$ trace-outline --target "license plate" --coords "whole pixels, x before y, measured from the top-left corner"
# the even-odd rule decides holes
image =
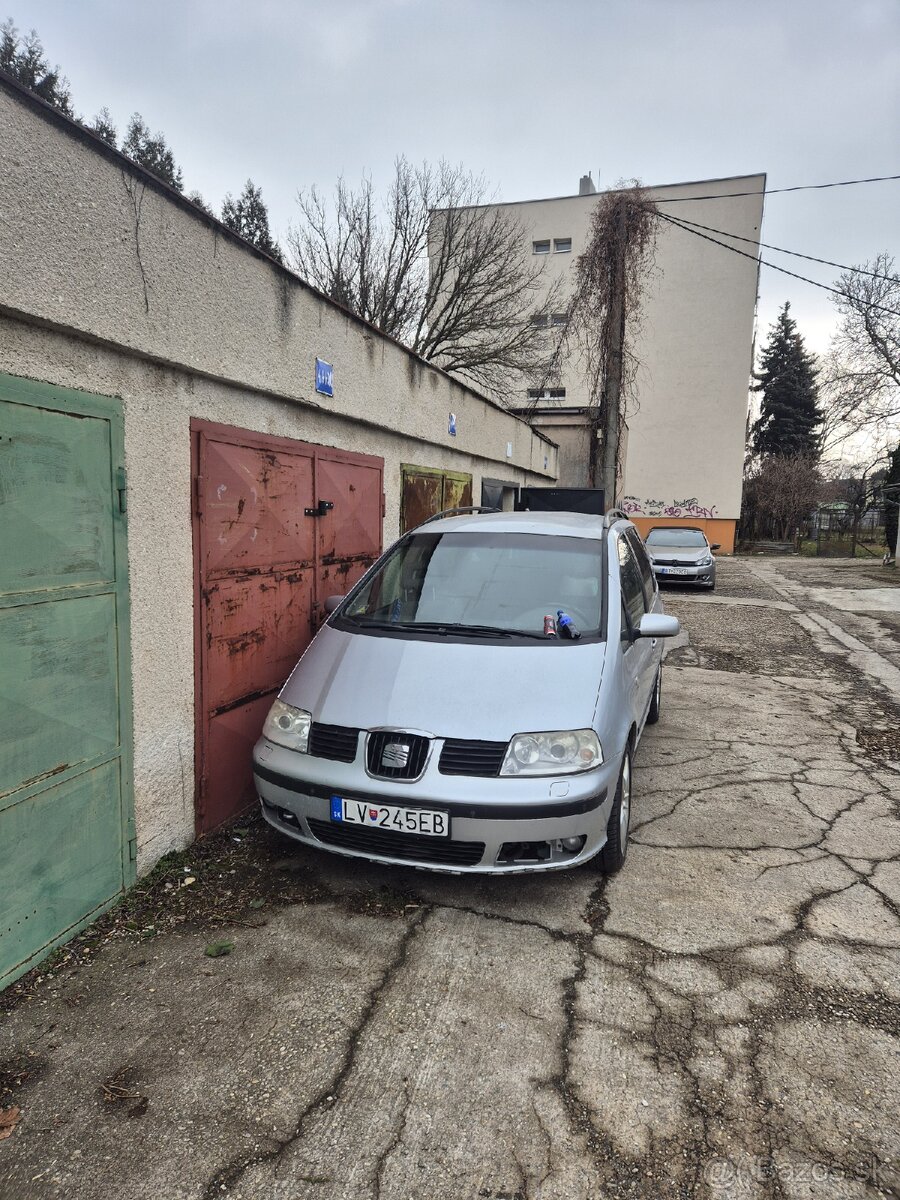
[[[682,567],[661,567],[657,569],[663,574],[686,575],[691,574],[691,569]]]
[[[349,823],[396,832],[448,838],[450,831],[449,815],[441,811],[409,808],[398,806],[365,802],[336,796],[331,796],[331,821],[339,823]]]

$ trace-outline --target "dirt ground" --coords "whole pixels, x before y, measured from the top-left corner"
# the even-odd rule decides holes
[[[713,596],[669,589],[664,599],[684,625],[665,667],[662,721],[647,731],[636,757],[633,839],[625,869],[607,881],[591,868],[568,873],[481,880],[372,866],[295,846],[251,818],[164,863],[116,910],[0,997],[0,1198],[84,1200],[578,1200],[710,1197],[839,1200],[900,1194],[900,574],[858,562],[747,558],[720,561],[720,584]]]

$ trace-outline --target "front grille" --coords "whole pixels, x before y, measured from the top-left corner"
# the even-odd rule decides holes
[[[387,779],[415,779],[421,774],[424,767],[429,747],[429,739],[423,736],[394,731],[376,731],[369,734],[367,744],[367,768],[371,775]],[[388,749],[396,746],[396,750]]]
[[[654,557],[653,562],[654,565],[670,566],[691,566],[696,564],[694,564],[683,560]]]
[[[499,742],[457,739],[446,739],[439,760],[439,771],[444,774],[489,777],[498,777],[507,749],[508,742]]]
[[[413,834],[397,833],[345,824],[309,819],[308,824],[315,837],[323,843],[357,851],[361,853],[441,865],[471,866],[480,862],[485,850],[485,843],[454,841]]]
[[[314,722],[311,726],[309,740],[309,755],[344,762],[353,762],[356,756],[360,730]]]

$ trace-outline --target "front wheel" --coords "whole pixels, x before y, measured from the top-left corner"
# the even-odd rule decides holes
[[[604,874],[610,874],[619,871],[625,862],[630,821],[631,799],[632,761],[631,745],[627,745],[624,755],[617,785],[616,793],[607,828],[607,840],[599,856],[599,865]]]

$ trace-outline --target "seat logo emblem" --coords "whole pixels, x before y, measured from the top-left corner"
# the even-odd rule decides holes
[[[389,768],[399,768],[406,767],[408,763],[410,751],[410,744],[397,743],[389,743],[384,747],[381,758],[381,766]]]

